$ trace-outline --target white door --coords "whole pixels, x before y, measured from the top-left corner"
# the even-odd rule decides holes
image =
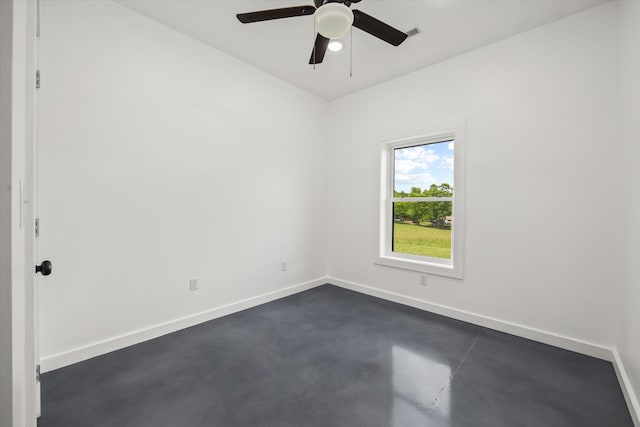
[[[40,35],[40,0],[35,0],[35,18],[34,61],[36,68],[36,88],[33,98],[33,135],[31,147],[27,151],[32,170],[27,172],[32,180],[32,200],[30,212],[31,218],[30,225],[31,225],[29,241],[32,245],[31,252],[37,265],[34,269],[30,285],[33,293],[32,297],[33,305],[33,351],[36,373],[36,384],[34,392],[35,406],[38,418],[41,414],[41,394],[40,371],[39,334],[39,292],[38,288],[42,282],[41,277],[51,274],[51,261],[42,259],[39,250],[38,239],[40,232],[40,221],[38,211],[39,190],[38,157],[39,138],[38,125],[39,115],[38,90],[40,83],[40,73],[38,63],[38,42]]]
[[[41,274],[49,275],[51,270],[48,261],[44,262],[40,258],[37,235],[38,235],[37,216],[38,205],[37,176],[37,148],[38,144],[37,125],[37,85],[39,85],[39,78],[36,74],[37,66],[37,42],[39,34],[39,0],[28,1],[29,24],[27,30],[30,36],[30,48],[27,52],[29,68],[33,73],[31,91],[27,90],[27,103],[28,113],[27,134],[25,152],[25,194],[27,198],[25,202],[24,220],[27,274],[25,275],[26,285],[27,327],[31,335],[32,348],[27,356],[31,363],[34,375],[34,384],[28,388],[33,398],[36,415],[39,417],[41,412],[40,397],[39,367],[38,314],[38,287]]]

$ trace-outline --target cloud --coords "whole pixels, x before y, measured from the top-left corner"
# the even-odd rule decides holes
[[[440,168],[446,169],[453,170],[454,166],[454,160],[452,156],[445,156],[442,158],[442,162],[440,164]]]
[[[413,171],[419,171],[423,172],[436,162],[442,158],[432,149],[428,149],[424,146],[418,146],[399,149],[395,151],[395,171],[403,174],[407,174]]]
[[[429,165],[425,162],[413,160],[396,159],[395,164],[395,171],[401,173],[408,173],[417,169],[426,169]]]
[[[449,150],[454,151],[454,141],[450,141],[452,142],[449,142],[448,147]]]
[[[397,173],[395,175],[395,183],[398,185],[403,185],[422,184],[423,187],[427,187],[423,184],[430,183],[434,183],[435,181],[434,177],[431,174],[427,173],[407,174]]]

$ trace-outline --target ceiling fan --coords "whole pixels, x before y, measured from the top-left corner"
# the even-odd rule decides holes
[[[353,26],[395,46],[399,46],[409,35],[359,10],[349,8],[353,3],[357,3],[362,0],[314,0],[315,6],[309,5],[266,10],[236,14],[238,20],[244,24],[270,20],[309,15],[315,15],[315,23],[317,30],[317,35],[310,59],[308,64],[317,64],[322,63],[330,40],[341,37]]]

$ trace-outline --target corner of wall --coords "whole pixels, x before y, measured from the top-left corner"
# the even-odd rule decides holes
[[[640,427],[640,401],[639,401],[632,384],[626,368],[617,349],[612,350],[613,356],[613,361],[612,361],[616,375],[620,384],[621,388],[623,394],[635,426]]]
[[[615,357],[616,371],[636,425],[640,426],[640,404],[637,393],[640,392],[640,344],[637,338],[640,331],[640,317],[638,313],[640,297],[640,269],[636,261],[640,252],[640,197],[637,192],[635,183],[640,179],[640,149],[636,142],[640,137],[640,131],[635,123],[640,112],[640,83],[636,77],[640,72],[640,52],[637,48],[637,42],[640,38],[640,2],[628,0],[620,0],[616,2],[618,7],[617,92],[616,115],[617,119],[616,144],[618,164],[616,164],[617,197],[616,208],[617,213],[616,228],[616,272],[617,310],[618,316]]]

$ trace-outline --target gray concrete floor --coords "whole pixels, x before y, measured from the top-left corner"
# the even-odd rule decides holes
[[[526,426],[633,427],[611,363],[327,285],[42,375],[43,414],[39,427],[97,427],[286,426],[366,426],[511,427]]]

